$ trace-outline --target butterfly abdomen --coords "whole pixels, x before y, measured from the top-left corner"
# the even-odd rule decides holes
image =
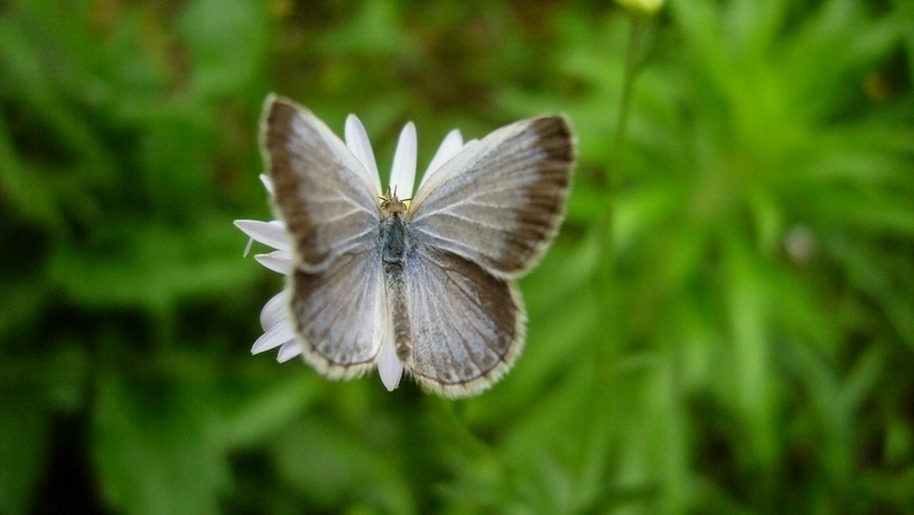
[[[403,271],[407,254],[412,245],[411,236],[399,213],[395,213],[388,217],[382,222],[379,235],[388,296],[390,303],[394,334],[394,339],[397,355],[401,361],[405,361],[411,353],[411,325],[406,303]]]

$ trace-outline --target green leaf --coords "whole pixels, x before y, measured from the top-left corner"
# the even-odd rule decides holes
[[[50,267],[52,278],[71,299],[83,305],[104,308],[123,306],[137,306],[147,308],[158,314],[180,299],[229,290],[242,283],[251,281],[263,271],[249,260],[245,261],[241,256],[245,239],[228,220],[217,220],[210,223],[177,230],[154,224],[135,224],[131,226],[122,222],[118,227],[122,233],[112,235],[112,249],[94,249],[69,255],[59,254]]]
[[[0,461],[0,513],[14,515],[30,513],[30,507],[37,484],[46,466],[51,417],[51,413],[44,395],[43,388],[34,384],[30,386],[23,384],[13,387],[4,384],[0,391]]]
[[[113,507],[132,515],[153,515],[165,513],[183,515],[210,514],[220,512],[220,494],[225,491],[229,481],[229,473],[223,449],[213,432],[211,407],[195,382],[171,380],[152,376],[129,379],[108,374],[98,379],[94,425],[94,456],[104,496]]]
[[[275,442],[275,452],[279,471],[307,496],[318,507],[338,512],[368,507],[391,513],[409,514],[417,511],[410,491],[407,486],[397,460],[385,448],[373,448],[366,444],[365,439],[340,427],[320,421],[316,418],[310,418],[290,427],[289,431]]]
[[[242,91],[263,67],[268,47],[269,24],[264,3],[247,0],[195,0],[188,5],[181,21],[181,30],[187,42],[193,62],[192,88],[199,98],[217,97]]]
[[[219,434],[226,447],[237,447],[252,446],[263,441],[287,426],[303,411],[315,402],[320,391],[315,382],[321,380],[313,374],[301,374],[298,378],[272,385],[268,390],[238,404],[223,417]]]

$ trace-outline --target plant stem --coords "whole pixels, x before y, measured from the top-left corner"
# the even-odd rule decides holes
[[[603,255],[602,278],[601,285],[607,292],[614,281],[612,277],[615,261],[613,224],[615,216],[615,203],[624,170],[624,154],[628,122],[632,104],[632,93],[635,79],[640,68],[644,43],[650,27],[650,18],[636,15],[631,15],[629,33],[626,51],[619,109],[610,162],[606,172],[606,198]]]

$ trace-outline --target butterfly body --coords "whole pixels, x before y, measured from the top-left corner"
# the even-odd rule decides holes
[[[383,266],[394,333],[394,341],[397,358],[402,361],[409,360],[411,348],[411,328],[405,300],[404,277],[404,269],[407,265],[409,251],[415,244],[404,219],[407,211],[405,203],[399,200],[394,193],[389,192],[379,205],[381,220],[378,245],[381,249]]]
[[[425,387],[452,398],[477,393],[497,381],[512,365],[524,345],[526,316],[516,280],[537,262],[556,233],[563,214],[573,166],[573,138],[566,121],[560,117],[545,117],[512,124],[463,147],[441,166],[428,172],[409,205],[397,197],[395,187],[380,197],[378,181],[356,155],[309,111],[287,100],[270,97],[265,107],[262,140],[274,187],[276,208],[292,239],[296,260],[290,279],[289,317],[302,342],[305,359],[330,378],[348,378],[378,367],[387,388],[395,387],[404,368]]]

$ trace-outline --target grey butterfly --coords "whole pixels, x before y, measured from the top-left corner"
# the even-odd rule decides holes
[[[457,130],[447,135],[427,170],[415,196],[411,198],[416,168],[416,133],[410,122],[400,135],[389,186],[383,190],[366,131],[355,116],[348,117],[344,142],[310,111],[289,100],[271,95],[266,99],[261,125],[261,144],[269,175],[264,179],[281,222],[236,221],[236,225],[254,239],[278,249],[257,257],[265,266],[288,275],[288,288],[268,302],[260,316],[266,332],[251,349],[256,353],[278,347],[281,362],[300,354],[324,376],[335,379],[357,377],[376,367],[388,390],[396,389],[405,368],[425,389],[450,397],[467,397],[489,388],[510,369],[524,346],[526,314],[516,281],[537,263],[558,231],[564,213],[574,165],[574,135],[565,117],[549,116],[520,121],[465,144]]]

